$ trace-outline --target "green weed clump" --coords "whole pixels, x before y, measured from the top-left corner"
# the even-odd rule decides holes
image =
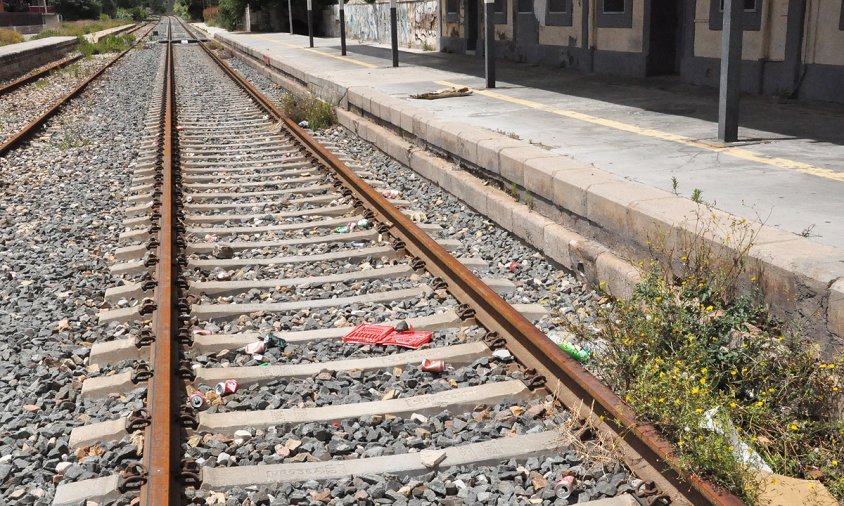
[[[8,29],[4,28],[0,28],[0,46],[18,43],[23,42],[24,40],[23,36],[19,33],[13,30]]]
[[[775,472],[793,477],[819,480],[840,500],[844,500],[844,422],[841,415],[844,404],[844,354],[831,361],[822,360],[817,349],[796,331],[769,318],[765,308],[752,297],[732,295],[737,279],[730,280],[719,271],[701,269],[688,255],[673,259],[683,267],[678,278],[656,262],[644,267],[644,276],[629,300],[612,299],[601,308],[591,329],[577,324],[574,329],[596,352],[589,368],[629,403],[642,420],[654,424],[675,446],[677,457],[686,468],[715,480],[752,504],[758,497],[760,483],[753,469],[737,456],[736,441],[711,429],[713,419],[723,427],[733,424],[739,440],[752,447]],[[756,285],[756,277],[748,277],[747,282]]]
[[[129,48],[135,39],[134,35],[128,34],[121,34],[119,35],[110,35],[102,38],[95,43],[89,41],[83,36],[78,36],[78,43],[77,47],[80,52],[86,56],[109,53],[121,52]]]
[[[54,36],[79,36],[104,30],[127,24],[127,21],[122,19],[112,19],[107,17],[99,20],[83,20],[63,22],[58,29],[49,29],[38,33],[32,39],[39,39]]]
[[[315,98],[300,99],[289,93],[285,93],[282,98],[282,108],[286,116],[292,120],[298,123],[304,120],[308,121],[309,128],[315,130],[329,127],[336,123],[336,116],[333,108],[330,104]]]

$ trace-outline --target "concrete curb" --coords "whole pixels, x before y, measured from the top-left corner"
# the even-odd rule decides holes
[[[314,74],[319,71],[269,57],[269,67],[263,64],[266,54],[233,41],[225,32],[214,36],[250,65],[297,94],[309,93],[338,106],[338,118],[343,125],[537,247],[541,247],[547,255],[592,283],[605,281],[612,295],[626,296],[639,276],[631,265],[654,258],[654,250],[671,253],[664,258],[680,273],[681,258],[691,250],[709,250],[719,264],[730,265],[743,249],[741,238],[754,238],[746,254],[746,278],[737,283],[742,292],[758,289],[773,315],[797,323],[803,333],[815,339],[823,355],[830,356],[844,347],[844,252],[783,231],[746,220],[675,195],[634,182],[566,157],[479,127],[440,119],[408,102],[367,87],[344,87]],[[515,185],[532,196],[534,212],[464,171],[431,153],[442,155],[504,189]]]

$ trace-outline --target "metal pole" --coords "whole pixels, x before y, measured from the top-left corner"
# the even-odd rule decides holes
[[[724,0],[720,80],[718,138],[725,142],[733,142],[738,140],[738,132],[741,62],[743,35],[742,17],[743,13],[743,0]]]
[[[341,41],[341,55],[346,56],[346,38],[345,25],[344,4],[344,0],[338,0],[339,10],[340,33]]]
[[[485,20],[484,45],[485,59],[486,88],[495,88],[495,61],[494,46],[495,40],[494,17],[494,0],[484,0],[485,10],[484,12]]]
[[[293,27],[293,20],[292,7],[292,3],[291,5],[292,0],[288,0],[289,25],[289,31],[292,36],[294,32]]]
[[[307,0],[307,17],[309,40],[309,47],[312,48],[314,47],[313,38],[313,25],[312,4],[312,0]]]
[[[392,63],[393,67],[398,67],[398,44],[397,23],[396,0],[390,0],[390,13],[391,35],[392,57],[393,62]]]

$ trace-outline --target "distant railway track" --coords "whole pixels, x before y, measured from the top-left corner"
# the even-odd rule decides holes
[[[154,25],[139,25],[122,33],[134,33],[146,28],[143,33],[130,48],[122,52],[107,62],[90,76],[82,81],[69,92],[61,97],[46,110],[35,117],[19,130],[6,138],[0,144],[0,156],[4,155],[14,148],[32,137],[52,117],[74,98],[84,91],[89,84],[94,81],[104,72],[123,57],[126,53],[135,47],[139,41],[151,32]],[[21,87],[34,83],[40,80],[49,78],[50,74],[65,67],[78,62],[82,59],[82,55],[79,55],[63,59],[31,75],[25,76],[0,88],[0,98],[15,92],[22,93]]]
[[[499,476],[524,473],[508,463],[536,461],[539,476],[524,467],[533,495],[548,503],[586,492],[586,483],[607,479],[607,490],[625,491],[617,504],[743,504],[737,497],[685,471],[672,460],[670,446],[651,426],[638,424],[630,408],[533,325],[544,313],[537,304],[510,304],[499,294],[511,289],[505,280],[479,277],[485,262],[469,255],[454,257],[455,240],[433,237],[440,231],[372,174],[356,170],[281,113],[277,106],[209,49],[181,21],[167,20],[168,43],[160,66],[160,102],[151,104],[124,225],[112,270],[124,283],[108,290],[100,321],[123,330],[122,337],[92,346],[89,361],[101,371],[81,384],[83,398],[123,397],[146,385],[146,405],[129,415],[76,428],[69,441],[74,448],[124,441],[143,432],[143,460],[123,462],[111,475],[59,485],[56,504],[74,504],[87,499],[111,500],[139,489],[141,505],[176,504],[186,499],[200,502],[214,492],[258,486],[294,502],[326,499],[321,483],[333,494],[357,478],[384,497],[410,496],[434,502],[460,497],[459,478],[439,488],[441,473],[449,468],[494,468]],[[431,343],[413,352],[394,345],[343,344],[352,323],[384,323],[390,340],[405,327],[435,333]],[[600,480],[584,468],[592,463],[569,452],[574,441],[598,445],[598,431],[614,438],[629,474],[615,461]],[[483,502],[481,487],[460,498],[464,503]],[[385,475],[401,486],[379,490]],[[377,499],[354,490],[356,504]],[[508,430],[490,434],[485,426]],[[421,474],[431,479],[405,481]]]

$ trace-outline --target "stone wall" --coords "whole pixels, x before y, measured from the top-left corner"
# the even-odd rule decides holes
[[[398,42],[400,47],[411,47],[420,49],[439,50],[438,17],[438,5],[436,0],[416,0],[397,3]],[[359,41],[372,42],[390,44],[390,3],[379,1],[372,3],[367,3],[361,0],[353,0],[345,5],[346,36],[348,42]],[[323,25],[326,35],[336,37],[340,36],[339,19],[339,9],[336,4],[323,11]]]

